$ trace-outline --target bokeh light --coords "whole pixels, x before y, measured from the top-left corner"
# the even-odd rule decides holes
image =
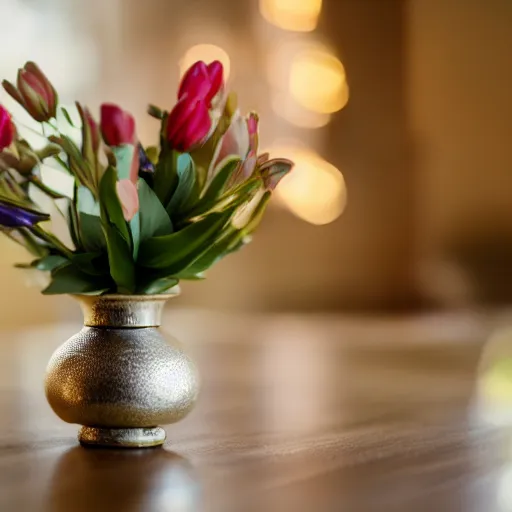
[[[277,150],[271,152],[291,159],[296,163],[292,172],[284,178],[281,184],[276,190],[276,195],[279,201],[296,216],[310,223],[318,225],[327,224],[337,219],[342,213],[346,205],[347,195],[345,181],[340,171],[312,150],[304,148],[286,147],[281,147]]]
[[[301,32],[308,32],[312,31],[316,28],[322,5],[322,0],[260,0],[260,11],[263,17],[270,23],[282,29]]]
[[[307,109],[320,113],[329,114],[340,110],[347,104],[349,96],[349,90],[343,65],[338,58],[327,50],[315,49],[309,49],[297,53],[293,59],[290,70],[289,81],[289,91],[293,98],[301,105]]]
[[[481,358],[480,367],[480,377],[478,381],[478,413],[486,422],[497,425],[510,424],[512,420],[512,348],[512,330],[509,326],[496,330],[490,337]]]
[[[219,46],[211,44],[199,44],[189,48],[180,61],[180,76],[182,76],[191,65],[200,60],[206,62],[207,64],[215,60],[219,60],[222,64],[224,68],[224,77],[226,81],[229,76],[231,64],[229,56],[227,52]]]
[[[306,109],[297,103],[289,94],[281,93],[274,93],[272,100],[272,107],[275,113],[287,121],[291,124],[300,128],[311,129],[317,129],[325,126],[331,121],[331,115],[311,111]]]

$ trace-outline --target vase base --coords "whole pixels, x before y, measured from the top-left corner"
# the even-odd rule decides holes
[[[154,447],[162,445],[164,443],[166,436],[165,430],[161,427],[145,428],[101,428],[84,426],[79,430],[78,440],[83,445],[101,447],[136,448]]]

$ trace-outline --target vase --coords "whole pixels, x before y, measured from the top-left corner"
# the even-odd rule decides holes
[[[198,394],[199,382],[196,367],[174,339],[165,339],[159,329],[164,303],[174,295],[133,296],[105,295],[101,296],[76,296],[84,313],[84,327],[55,351],[48,365],[45,382],[46,397],[54,412],[64,421],[81,425],[78,438],[82,445],[129,447],[149,447],[163,445],[166,436],[165,430],[158,425],[173,423],[183,418],[193,407]]]

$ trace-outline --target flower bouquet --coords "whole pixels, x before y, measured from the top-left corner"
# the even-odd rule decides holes
[[[196,62],[184,75],[177,94],[177,102],[170,112],[150,105],[148,113],[159,121],[159,144],[144,148],[137,138],[134,117],[114,104],[102,104],[99,125],[87,107],[76,104],[81,119],[80,136],[78,141],[58,131],[55,120],[59,108],[56,90],[36,64],[29,62],[18,72],[17,85],[4,80],[3,87],[42,127],[48,144],[36,150],[20,137],[8,111],[0,105],[0,227],[6,235],[25,246],[35,257],[29,267],[50,273],[51,281],[44,294],[158,294],[172,288],[182,279],[202,279],[207,269],[220,259],[245,245],[262,217],[273,189],[293,165],[286,159],[269,159],[268,154],[258,154],[258,117],[255,112],[243,117],[238,110],[236,96],[226,90],[221,62],[210,63]],[[73,246],[68,247],[44,225],[50,217],[41,211],[30,195],[31,186],[38,188],[57,204],[57,210],[66,217]],[[75,179],[74,197],[65,198],[42,182],[40,168],[43,162],[60,168]],[[67,110],[61,106],[60,111],[71,127],[75,127]]]
[[[235,95],[226,91],[221,62],[196,62],[182,77],[175,106],[169,111],[151,105],[147,113],[158,120],[158,145],[143,147],[137,138],[134,117],[114,104],[102,104],[99,124],[86,106],[75,104],[81,121],[77,127],[65,107],[59,107],[56,90],[36,64],[29,62],[18,73],[16,86],[4,80],[3,87],[40,125],[45,144],[36,149],[21,137],[8,111],[0,105],[0,230],[31,252],[35,259],[25,267],[50,273],[50,281],[43,294],[75,294],[84,311],[84,328],[56,350],[47,368],[46,393],[51,407],[63,420],[83,425],[78,438],[85,444],[131,447],[162,445],[166,434],[157,424],[176,422],[191,409],[198,394],[198,378],[194,364],[176,343],[165,341],[158,329],[163,302],[176,292],[180,279],[199,280],[215,262],[245,245],[261,219],[275,186],[293,167],[287,159],[269,159],[269,154],[258,154],[258,115],[241,116]],[[55,211],[66,219],[72,245],[63,241],[46,227],[49,215],[41,211],[31,192],[37,189],[55,203]],[[60,168],[75,180],[71,197],[63,196],[44,182],[40,172],[42,163]],[[62,118],[70,130],[60,130],[56,118]]]

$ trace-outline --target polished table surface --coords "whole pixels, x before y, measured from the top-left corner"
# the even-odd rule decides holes
[[[166,427],[168,437],[164,448],[143,450],[106,450],[81,448],[76,441],[77,426],[62,423],[47,406],[41,382],[52,351],[79,327],[73,323],[0,331],[0,511],[78,511],[253,511],[505,512],[512,511],[512,340],[512,316],[466,313],[387,318],[328,316],[232,316],[184,310],[170,311],[165,318],[164,330],[179,338],[197,361],[203,377],[202,395],[194,412],[182,422]]]

